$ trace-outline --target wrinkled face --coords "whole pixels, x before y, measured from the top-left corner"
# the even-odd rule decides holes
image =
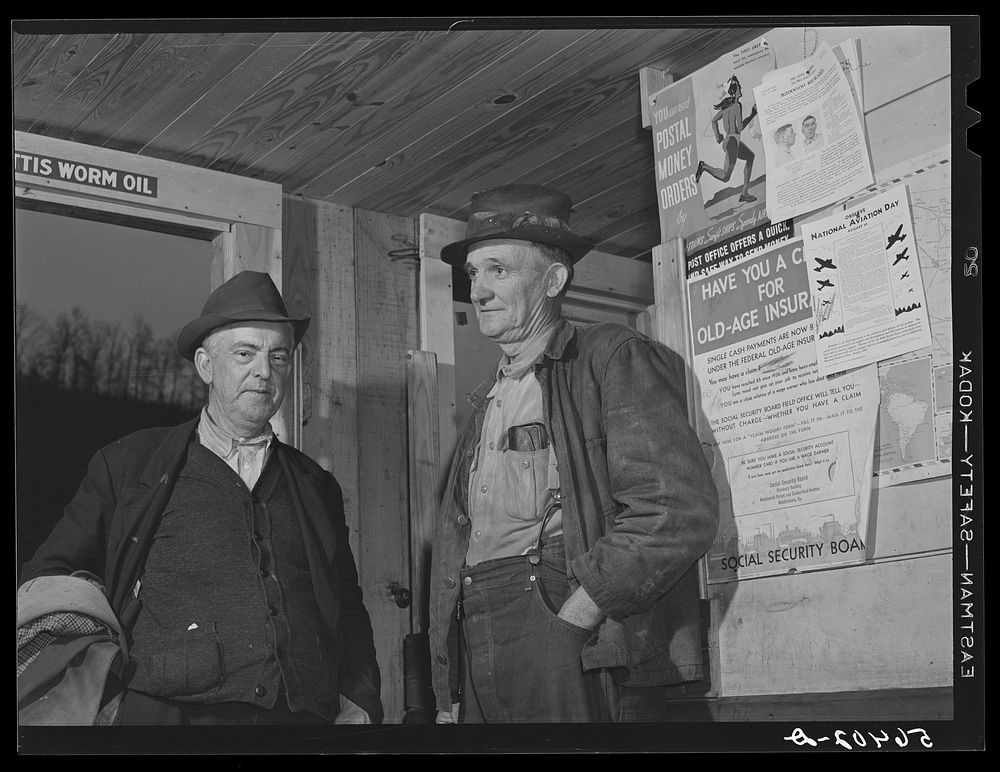
[[[471,299],[483,334],[501,345],[514,345],[525,342],[548,325],[558,314],[558,308],[554,300],[565,281],[559,277],[561,268],[534,250],[529,243],[515,240],[495,239],[480,242],[469,249],[464,268],[471,281]]]
[[[236,437],[250,437],[256,435],[277,411],[282,402],[294,344],[292,329],[288,323],[248,322],[224,327],[212,332],[195,354],[195,363],[200,376],[209,386],[209,410],[214,420]]]
[[[806,140],[811,140],[815,134],[817,124],[815,118],[811,117],[807,117],[802,124],[803,134]]]

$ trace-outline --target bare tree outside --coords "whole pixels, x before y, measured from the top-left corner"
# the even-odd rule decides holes
[[[52,323],[26,305],[17,305],[15,311],[16,376],[23,384],[44,384],[72,391],[125,397],[145,402],[197,409],[205,402],[205,389],[192,364],[177,354],[174,345],[175,336],[155,337],[150,326],[140,314],[136,314],[128,328],[124,330],[120,323],[90,318],[77,307],[60,313]]]

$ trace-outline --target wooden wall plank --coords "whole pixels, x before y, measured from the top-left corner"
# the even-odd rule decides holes
[[[718,651],[722,673],[719,696],[951,686],[952,678],[951,555],[947,554],[714,585],[709,588],[719,618]]]
[[[796,726],[808,722],[887,722],[897,728],[901,722],[951,721],[954,717],[954,689],[949,687],[931,687],[906,689],[886,689],[845,692],[806,693],[802,694],[683,699],[668,701],[665,721],[730,722],[788,722]],[[903,730],[896,728],[891,731],[886,727],[890,747],[895,748]],[[848,743],[853,739],[853,729],[844,728]],[[869,748],[876,747],[871,739],[862,732]],[[876,737],[882,737],[878,730],[873,730]],[[815,739],[824,735],[817,733],[811,736]]]
[[[281,140],[282,132],[295,128],[299,120],[308,120],[317,105],[310,101],[317,83],[326,82],[328,90],[336,85],[327,79],[342,65],[363,51],[379,34],[372,32],[333,33],[307,49],[289,65],[252,92],[220,120],[202,133],[189,145],[174,148],[181,161],[237,172],[251,168],[250,160],[261,145]],[[293,112],[289,112],[290,105],[298,108]],[[315,95],[317,100],[326,92]]]
[[[237,67],[216,80],[208,90],[182,112],[164,124],[140,151],[159,157],[185,151],[194,145],[210,128],[214,127],[252,94],[276,77],[330,34],[319,32],[300,32],[296,33],[275,33]]]
[[[117,94],[109,95],[108,106],[102,104],[95,109],[94,116],[103,116],[108,128],[92,119],[88,120],[90,130],[99,129],[106,138],[102,146],[132,151],[138,151],[165,126],[171,123],[220,81],[224,79],[269,38],[271,33],[218,33],[202,40],[200,36],[178,36],[160,51],[155,61],[132,79],[118,86]]]
[[[504,103],[494,104],[492,100],[504,96],[516,83],[509,80],[521,77],[528,68],[524,64],[558,56],[562,50],[585,35],[583,31],[549,30],[534,35],[523,42],[513,42],[509,51],[491,63],[485,72],[473,73],[462,83],[423,104],[412,106],[410,114],[390,122],[375,121],[376,115],[372,115],[345,133],[344,140],[351,143],[353,151],[328,164],[298,191],[305,195],[338,198],[336,191],[374,169],[378,169],[401,152],[422,142],[430,131],[469,117],[466,113],[473,104],[479,113],[486,111],[494,116],[507,109]]]
[[[951,550],[953,538],[953,482],[951,477],[942,477],[918,482],[873,489],[870,509],[875,535],[870,548],[875,559],[897,557],[937,550]]]
[[[452,274],[451,266],[440,260],[440,250],[446,244],[463,237],[465,224],[456,220],[423,214],[419,218],[420,281],[419,288],[420,340],[421,350],[435,353],[438,406],[438,443],[439,457],[437,475],[437,496],[442,496],[459,431],[456,401],[456,363],[455,359]]]
[[[358,376],[353,209],[333,204],[286,196],[283,200],[284,299],[291,314],[311,314],[310,326],[302,342],[303,407],[302,450],[336,478],[342,490],[352,552],[358,556],[359,511],[358,474]]]
[[[410,627],[409,611],[398,608],[387,590],[392,582],[405,583],[409,578],[406,367],[406,351],[417,348],[417,244],[414,221],[400,217],[355,209],[356,311],[358,338],[358,421],[361,428],[358,442],[360,509],[361,513],[359,561],[362,587],[372,620],[383,683],[382,699],[388,722],[400,721],[403,714],[403,683],[402,642]]]
[[[478,32],[439,33],[401,48],[358,83],[344,85],[352,96],[329,100],[308,124],[282,142],[276,143],[256,163],[257,168],[280,173],[283,182],[289,190],[298,190],[332,164],[377,137],[384,142],[385,129],[399,123],[415,127],[421,109],[464,82],[472,81],[500,57],[517,49],[524,33],[499,31]],[[441,121],[441,114],[436,114],[434,122]]]
[[[613,255],[592,250],[583,257],[574,267],[574,276],[570,291],[575,296],[584,297],[591,295],[599,298],[603,296],[645,307],[654,300],[653,273],[649,263],[643,263]]]
[[[869,137],[869,146],[876,171],[883,169],[940,146],[951,143],[951,77],[945,77],[882,107],[866,111],[865,122]],[[906,127],[905,141],[901,141],[900,125]]]
[[[410,351],[407,362],[410,524],[410,587],[412,595],[411,616],[411,630],[416,633],[427,633],[429,628],[430,566],[434,530],[439,502],[438,386],[436,357],[432,352]]]

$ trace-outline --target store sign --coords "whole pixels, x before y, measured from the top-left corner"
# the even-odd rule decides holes
[[[14,168],[16,173],[80,184],[153,198],[157,198],[157,177],[75,161],[51,157],[25,152],[14,152]]]

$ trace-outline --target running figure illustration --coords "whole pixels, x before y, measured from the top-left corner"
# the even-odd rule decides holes
[[[726,91],[728,95],[712,108],[717,110],[711,121],[717,142],[722,144],[725,155],[724,169],[719,169],[700,161],[695,175],[696,183],[700,181],[701,175],[706,172],[722,182],[729,182],[737,161],[741,159],[745,162],[744,171],[744,182],[739,202],[752,202],[758,200],[748,192],[755,153],[739,137],[757,114],[757,108],[754,104],[748,116],[744,119],[740,100],[743,92],[738,79],[734,74],[728,82]],[[725,135],[720,132],[719,124],[721,120]]]

